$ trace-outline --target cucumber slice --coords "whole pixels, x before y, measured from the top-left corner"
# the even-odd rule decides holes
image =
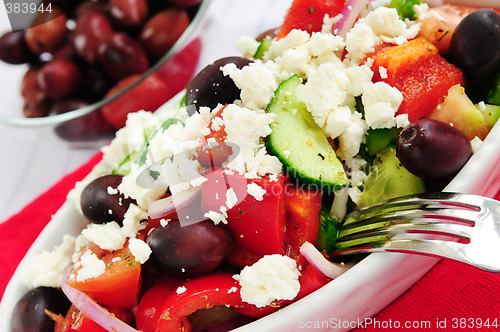
[[[424,180],[412,174],[403,167],[396,155],[396,151],[394,147],[389,147],[378,153],[370,173],[367,179],[364,183],[364,190],[357,204],[358,208],[369,206],[395,197],[425,192],[425,185]]]
[[[349,181],[341,164],[323,131],[315,122],[311,114],[307,109],[305,104],[296,98],[295,93],[297,87],[301,84],[301,79],[295,75],[280,84],[266,112],[276,114],[275,120],[271,124],[272,133],[268,136],[267,143],[268,152],[279,158],[288,174],[293,178],[298,179],[309,187],[329,192],[336,191],[348,185]]]
[[[264,56],[265,52],[267,52],[268,51],[271,44],[272,40],[273,39],[268,36],[261,40],[260,44],[253,57],[255,58],[253,59],[258,59],[262,60]]]

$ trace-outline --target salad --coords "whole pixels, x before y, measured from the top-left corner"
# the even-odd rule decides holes
[[[348,211],[395,196],[438,189],[459,171],[496,122],[499,114],[499,95],[498,16],[493,10],[448,6],[430,8],[419,1],[308,1],[295,0],[281,28],[258,39],[244,38],[239,45],[244,56],[218,59],[193,78],[179,106],[170,104],[154,113],[139,112],[129,115],[126,127],[118,131],[116,139],[103,149],[103,160],[71,194],[89,223],[78,237],[65,236],[63,244],[39,257],[25,279],[34,288],[21,299],[12,317],[13,331],[28,329],[28,324],[54,331],[184,331],[219,324],[220,329],[230,329],[274,312],[319,289],[351,267],[355,260],[339,262],[334,259],[336,229]],[[482,49],[480,30],[492,40],[488,61],[469,50]],[[41,298],[47,309],[36,316],[20,308]],[[62,304],[59,286],[70,301],[62,309],[53,303]],[[471,23],[477,30],[471,34]]]

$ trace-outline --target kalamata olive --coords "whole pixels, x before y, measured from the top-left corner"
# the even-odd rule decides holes
[[[116,174],[102,176],[94,180],[86,186],[82,192],[80,201],[83,214],[92,222],[100,224],[115,221],[122,226],[124,216],[130,204],[135,202],[132,198],[126,198],[116,189],[122,181],[123,176]]]
[[[110,76],[117,80],[136,74],[140,74],[146,71],[149,67],[149,60],[141,44],[127,34],[120,32],[114,33],[101,44],[98,49],[98,55],[99,61]]]
[[[0,60],[10,64],[22,64],[34,60],[35,56],[31,51],[26,44],[25,40],[24,31],[16,31],[14,32],[8,32],[4,34],[0,37]]]
[[[430,119],[422,119],[408,125],[401,133],[398,139],[396,149],[397,157],[405,168],[415,175],[424,178],[443,178],[451,176],[457,173],[469,159],[472,153],[470,142],[464,134],[446,123]]]
[[[458,25],[453,35],[450,46],[450,61],[458,67],[464,72],[466,79],[466,88],[475,92],[480,90],[492,83],[491,81],[497,76],[500,69],[500,16],[494,11],[490,9],[479,9],[466,16]]]
[[[103,98],[106,94],[112,87],[114,82],[112,78],[103,70],[99,67],[87,67],[87,68],[83,74],[82,82],[83,81],[81,92],[83,93],[80,95],[84,96],[87,101],[96,101]]]
[[[50,115],[50,109],[53,103],[52,99],[48,97],[44,91],[37,87],[27,94],[24,99],[23,106],[23,112],[24,116],[28,118],[43,117]]]
[[[103,12],[96,10],[84,10],[76,20],[75,27],[71,38],[73,45],[80,56],[87,62],[91,64],[95,63],[97,59],[97,51],[101,43],[107,36],[111,34],[113,30],[112,25],[108,17]]]
[[[28,68],[28,69],[24,75],[21,84],[21,95],[24,97],[36,90],[40,90],[38,83],[38,71],[40,70],[40,66],[38,65],[33,65]]]
[[[207,66],[196,75],[188,86],[186,94],[185,102],[187,106],[193,105],[197,108],[204,106],[214,108],[219,104],[231,103],[235,100],[240,98],[241,91],[230,77],[224,76],[220,68],[226,64],[233,63],[240,69],[249,64],[251,60],[241,57],[226,57],[215,61]]]
[[[37,54],[40,54],[46,52],[52,52],[58,48],[59,46],[63,44],[67,37],[67,30],[66,25],[67,17],[58,7],[53,6],[51,11],[40,12],[34,19],[33,27],[25,30],[25,40],[30,50]]]
[[[73,62],[62,59],[54,59],[43,66],[38,73],[38,83],[41,89],[51,98],[57,100],[67,97],[75,93],[81,84],[82,76],[78,67]]]
[[[225,230],[213,224],[213,222],[205,220],[185,226],[181,226],[179,221],[171,221],[164,227],[159,227],[153,230],[146,241],[153,252],[150,257],[151,263],[157,270],[175,276],[190,277],[205,274],[210,272],[217,268],[224,260],[231,249],[233,244],[233,240],[230,234]]]
[[[185,10],[177,8],[172,8],[159,12],[148,20],[142,29],[140,35],[140,40],[143,45],[150,56],[155,59],[159,59],[168,52],[189,25],[189,18],[187,13]]]
[[[44,312],[47,310],[55,314],[60,314],[64,316],[70,307],[70,302],[66,297],[59,289],[46,287],[38,287],[27,292],[19,299],[14,308],[11,318],[11,332],[54,332],[54,321]]]
[[[141,25],[146,19],[148,15],[148,4],[146,0],[110,0],[108,5],[111,16],[114,22],[121,27],[128,29],[137,27]]]
[[[57,136],[67,141],[74,142],[87,142],[91,140],[95,140],[107,138],[111,138],[114,131],[110,124],[107,123],[102,115],[98,110],[77,118],[64,122],[56,126],[54,130]],[[88,102],[83,100],[70,99],[56,102],[51,109],[51,113],[58,114],[64,113],[90,105]]]
[[[201,3],[203,1],[201,0],[173,0],[174,3],[179,6],[188,7],[197,5]]]

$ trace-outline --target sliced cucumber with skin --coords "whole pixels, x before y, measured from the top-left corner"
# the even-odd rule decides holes
[[[342,164],[338,159],[323,130],[317,125],[305,104],[296,98],[295,92],[297,87],[301,84],[301,79],[295,75],[283,82],[282,82],[276,91],[272,100],[265,112],[277,114],[271,126],[272,132],[268,137],[266,142],[269,153],[276,155],[283,164],[288,175],[299,180],[310,188],[331,192],[336,191],[348,185],[349,181],[346,175]]]
[[[254,59],[258,59],[262,60],[264,56],[265,52],[267,52],[272,42],[272,38],[268,37],[263,38],[260,43],[258,48],[255,53],[253,57]]]

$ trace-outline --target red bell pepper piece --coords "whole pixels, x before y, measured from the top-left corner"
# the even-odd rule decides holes
[[[226,205],[226,194],[229,188],[233,190],[239,200],[234,207],[227,210],[227,227],[234,237],[235,243],[234,249],[227,260],[234,265],[242,267],[254,263],[263,256],[269,254],[284,254],[286,246],[285,184],[285,178],[281,177],[276,181],[272,181],[268,178],[256,179],[247,179],[243,176],[236,174],[225,174],[221,169],[205,175],[208,180],[203,185],[201,202],[204,213],[212,211],[219,212],[221,207]],[[264,189],[265,193],[262,200],[258,200],[247,192],[247,185],[253,183]]]
[[[345,0],[294,0],[281,27],[278,34],[278,39],[284,38],[292,29],[297,29],[306,31],[310,33],[315,32],[320,32],[322,28],[324,18],[327,13],[330,17],[334,17],[340,13],[344,7],[346,2]]]
[[[232,308],[236,308],[255,307],[250,310],[261,314],[259,315],[264,315],[278,309],[270,307],[264,310],[256,307],[241,300],[239,283],[234,279],[232,274],[223,273],[211,275],[189,280],[185,282],[182,286],[171,291],[165,298],[160,311],[157,315],[156,327],[155,331],[190,331],[192,325],[186,317],[199,309],[205,309],[220,305],[226,305]]]
[[[417,120],[435,109],[443,97],[447,95],[448,89],[457,84],[464,84],[464,78],[462,72],[439,55],[438,50],[434,45],[424,38],[417,38],[403,45],[391,46],[383,46],[367,57],[374,60],[372,67],[374,74],[373,81],[383,81],[396,88],[403,94],[403,101],[398,110],[397,114],[408,114],[410,123]],[[387,77],[380,77],[380,67],[384,67],[387,71]]]

